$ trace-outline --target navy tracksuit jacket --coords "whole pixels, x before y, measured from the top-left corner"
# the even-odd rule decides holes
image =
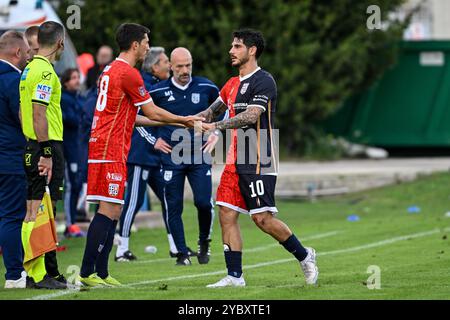
[[[194,203],[198,211],[199,229],[199,241],[210,239],[214,214],[212,198],[211,160],[202,157],[210,157],[201,151],[201,137],[196,137],[198,141],[194,141],[194,131],[172,126],[163,126],[158,129],[159,136],[172,146],[172,154],[161,154],[161,159],[163,171],[163,178],[165,183],[164,194],[164,203],[166,208],[169,230],[172,235],[178,251],[183,254],[188,254],[182,218],[185,178],[187,177],[192,189],[194,197]],[[183,116],[193,115],[205,110],[218,96],[219,90],[209,79],[194,76],[189,84],[183,87],[176,83],[173,78],[163,81],[152,87],[150,93],[155,104],[175,114]],[[184,147],[188,148],[180,152],[176,151]],[[185,160],[180,163],[180,158]],[[178,134],[180,139],[175,138]],[[194,148],[199,149],[196,153]],[[178,157],[177,160],[171,157]]]

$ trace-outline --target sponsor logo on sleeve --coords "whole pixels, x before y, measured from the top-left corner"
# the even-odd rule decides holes
[[[51,72],[45,71],[43,72],[42,73],[42,79],[45,80],[51,80]]]
[[[36,88],[36,93],[35,98],[42,101],[49,102],[50,100],[52,89],[52,87],[47,85],[42,84],[38,84]]]
[[[266,104],[268,103],[269,98],[265,95],[255,95],[252,100],[254,102],[262,102]]]
[[[138,88],[139,92],[139,94],[143,97],[145,96],[146,92],[145,88],[142,86]]]

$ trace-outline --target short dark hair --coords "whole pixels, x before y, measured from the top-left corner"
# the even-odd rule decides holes
[[[233,34],[233,38],[241,39],[246,47],[249,48],[253,46],[256,46],[257,50],[255,56],[257,60],[264,50],[265,46],[265,40],[261,32],[256,30],[250,29],[239,29],[241,30],[234,31]]]
[[[59,39],[64,38],[64,29],[63,25],[57,22],[53,21],[47,21],[39,26],[38,37],[38,42],[40,47],[50,47],[55,45]]]
[[[9,50],[12,48],[16,48],[21,45],[21,43],[25,42],[24,36],[21,32],[13,30],[9,30],[0,36],[0,52],[1,52],[5,50]]]
[[[71,79],[73,73],[76,72],[80,73],[78,69],[76,68],[67,68],[63,73],[61,77],[61,82],[64,88],[65,88],[65,84]]]
[[[144,26],[138,24],[132,23],[122,23],[118,28],[116,34],[116,41],[118,45],[121,52],[126,51],[130,49],[133,42],[136,41],[140,43],[145,37],[145,35],[150,33],[150,30]]]
[[[39,26],[36,25],[28,27],[25,31],[25,37],[28,39],[34,36],[37,36],[39,31]]]

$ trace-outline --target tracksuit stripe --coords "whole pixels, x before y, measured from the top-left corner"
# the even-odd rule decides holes
[[[141,168],[140,166],[135,166],[133,177],[133,179],[131,189],[130,201],[125,215],[124,226],[122,232],[122,236],[130,237],[131,222],[133,218],[136,207],[137,198],[139,193],[139,182],[140,178]]]

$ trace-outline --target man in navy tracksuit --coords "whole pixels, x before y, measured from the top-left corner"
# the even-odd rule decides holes
[[[80,75],[78,70],[74,68],[69,68],[63,74],[61,78],[62,87],[63,87],[61,98],[61,106],[63,119],[64,131],[63,144],[64,156],[66,160],[65,177],[64,206],[66,217],[66,229],[64,233],[66,237],[80,237],[85,235],[76,224],[77,206],[79,196],[81,189],[81,179],[79,167],[81,146],[80,141],[80,128],[83,100],[78,93],[80,86]]]
[[[193,130],[189,131],[178,127],[170,126],[159,127],[159,136],[172,146],[171,154],[162,153],[161,156],[165,186],[164,193],[164,201],[167,211],[169,228],[178,251],[177,260],[177,265],[190,265],[189,251],[186,245],[182,218],[185,178],[187,177],[191,186],[194,197],[194,203],[198,211],[199,229],[199,234],[197,258],[200,264],[209,263],[209,245],[214,213],[211,196],[212,190],[211,167],[211,161],[203,158],[204,154],[200,150],[202,145],[201,136],[195,138],[200,140],[195,143]],[[150,93],[156,105],[178,115],[192,115],[207,109],[212,102],[218,97],[219,90],[211,81],[202,77],[192,77],[192,58],[190,52],[184,48],[175,48],[171,54],[171,66],[174,76],[154,86]],[[189,154],[182,154],[187,159],[178,165],[178,161],[173,161],[175,147],[186,145],[190,150]],[[173,139],[172,134],[176,136],[177,132],[188,134],[189,139],[180,142]],[[194,159],[194,149],[197,145],[201,146],[196,154],[200,154],[200,158]]]
[[[6,269],[5,280],[5,288],[26,288],[26,274],[23,268],[23,253],[21,237],[22,224],[26,214],[27,183],[23,163],[23,153],[26,141],[22,131],[19,115],[20,102],[19,93],[19,86],[21,71],[26,65],[30,49],[28,43],[20,32],[8,31],[0,37],[0,245],[3,251],[3,259]]]
[[[170,146],[160,139],[158,139],[158,127],[136,127],[133,132],[131,145],[127,163],[127,188],[125,202],[120,220],[119,241],[118,247],[116,252],[115,261],[124,262],[135,260],[138,258],[129,250],[129,241],[132,224],[137,213],[143,204],[148,184],[152,189],[161,202],[163,199],[163,192],[164,184],[161,173],[161,163],[160,156],[161,152],[155,149],[155,145],[159,147],[162,152],[170,152]],[[142,74],[146,88],[149,92],[152,86],[160,81],[169,78],[170,74],[170,66],[168,58],[162,47],[152,47],[144,60],[142,68]],[[166,225],[166,231],[167,231],[171,255],[175,255],[177,251],[171,235]],[[163,219],[166,224],[166,212],[164,206],[162,206]]]

